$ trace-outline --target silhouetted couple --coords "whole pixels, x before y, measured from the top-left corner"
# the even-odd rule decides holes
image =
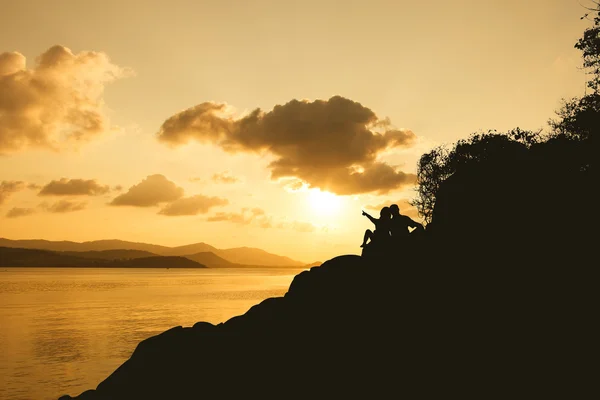
[[[361,213],[365,216],[376,226],[374,231],[367,229],[364,236],[363,241],[360,247],[365,247],[369,240],[378,246],[387,247],[391,245],[401,245],[406,241],[411,233],[408,227],[420,230],[424,229],[422,225],[416,222],[409,217],[401,214],[399,208],[395,203],[390,206],[382,208],[380,212],[380,218],[376,219],[364,211]]]

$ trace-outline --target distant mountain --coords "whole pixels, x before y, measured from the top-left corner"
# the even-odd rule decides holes
[[[133,259],[140,258],[157,256],[158,255],[147,251],[137,250],[128,250],[118,249],[116,250],[88,251],[69,251],[61,252],[62,254],[69,255],[77,257],[95,259],[111,260],[128,259]]]
[[[197,262],[205,265],[211,268],[220,267],[230,267],[241,266],[226,260],[218,256],[212,252],[200,252],[198,253],[189,255],[185,255],[184,257]]]
[[[308,268],[321,266],[322,264],[322,262],[318,261],[317,261],[304,265],[304,267]]]
[[[50,267],[54,266],[73,267],[94,264],[93,260],[73,256],[45,250],[34,249],[14,248],[0,247],[0,267],[30,267],[46,266]],[[99,262],[105,263],[106,259]]]
[[[116,250],[126,249],[127,250],[139,250],[161,255],[168,252],[171,248],[164,246],[142,243],[117,240],[102,240],[83,242],[61,241],[35,240],[12,240],[4,238],[0,238],[0,247],[12,247],[58,251],[93,251]]]
[[[116,240],[102,240],[83,242],[36,240],[12,240],[0,237],[0,247],[35,249],[65,252],[100,252],[110,250],[126,251],[135,250],[150,253],[143,256],[159,255],[164,256],[192,256],[199,253],[210,252],[223,259],[232,263],[248,266],[286,266],[301,267],[306,264],[287,257],[273,254],[257,248],[244,247],[224,249],[218,249],[206,243],[198,243],[174,247],[170,247],[145,243]],[[78,257],[92,257],[79,254]],[[139,258],[130,256],[126,258]],[[107,255],[104,259],[110,259]]]
[[[68,254],[46,250],[0,247],[0,267],[101,267],[124,268],[206,268],[206,266],[190,259],[184,257],[174,256],[155,256],[127,259],[109,260],[111,259],[98,259],[87,257],[79,257]]]
[[[125,260],[117,262],[118,266],[123,267],[150,268],[206,268],[207,266],[184,257],[176,256],[152,256],[154,257],[134,258],[136,259]]]
[[[34,249],[58,251],[83,251],[89,249],[83,249],[82,243],[67,241],[58,241],[36,240],[13,240],[2,238],[0,238],[0,247],[7,247],[29,249]]]
[[[202,243],[198,243],[181,246],[173,247],[160,254],[162,255],[185,256],[192,255],[197,253],[212,252],[214,253],[220,250],[210,245],[200,242]]]
[[[169,251],[170,247],[145,243],[116,240],[97,240],[80,243],[84,246],[80,251],[92,251],[115,250],[119,249],[136,250],[145,251],[160,255],[165,255]]]
[[[257,248],[243,247],[238,248],[234,248],[219,250],[214,252],[219,256],[229,261],[234,263],[247,265],[278,266],[291,266],[300,267],[304,265],[304,263],[294,260],[288,257],[276,255]]]

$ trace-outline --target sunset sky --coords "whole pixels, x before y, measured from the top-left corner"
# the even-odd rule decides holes
[[[361,214],[362,208],[377,216],[380,205],[398,203],[402,212],[417,218],[406,202],[414,197],[416,163],[420,155],[439,144],[451,143],[479,130],[544,129],[563,98],[583,95],[586,80],[579,51],[572,47],[590,22],[580,19],[585,11],[577,0],[349,1],[262,1],[0,0],[0,238],[70,240],[120,239],[174,246],[203,241],[219,248],[251,246],[307,262],[358,253],[364,230],[373,226]]]

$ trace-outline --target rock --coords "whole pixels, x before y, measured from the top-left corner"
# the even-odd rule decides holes
[[[297,275],[284,297],[266,299],[243,314],[218,325],[199,322],[191,328],[177,327],[141,342],[131,357],[94,390],[83,392],[75,399],[262,398],[312,397],[323,398],[438,398],[537,397],[584,398],[582,381],[592,377],[588,368],[597,303],[597,272],[586,222],[574,221],[552,212],[557,204],[574,204],[568,194],[557,194],[555,182],[566,176],[548,162],[516,150],[518,157],[481,162],[476,169],[457,171],[441,187],[432,222],[425,231],[417,231],[405,245],[377,249],[368,245],[361,256],[347,255],[336,257]],[[592,207],[587,191],[576,186],[572,193],[588,212]],[[556,174],[540,178],[540,165]]]

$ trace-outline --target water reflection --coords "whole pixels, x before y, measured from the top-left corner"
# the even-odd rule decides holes
[[[76,394],[94,387],[128,358],[141,340],[178,325],[191,326],[198,321],[218,323],[245,312],[252,306],[269,297],[282,296],[300,269],[138,270],[19,268],[0,274],[0,384],[0,399],[56,399],[63,394]]]
[[[34,330],[33,348],[33,352],[36,359],[45,364],[65,363],[85,360],[86,356],[86,349],[91,347],[84,330],[75,328],[65,329],[67,328],[48,330],[42,328]]]

